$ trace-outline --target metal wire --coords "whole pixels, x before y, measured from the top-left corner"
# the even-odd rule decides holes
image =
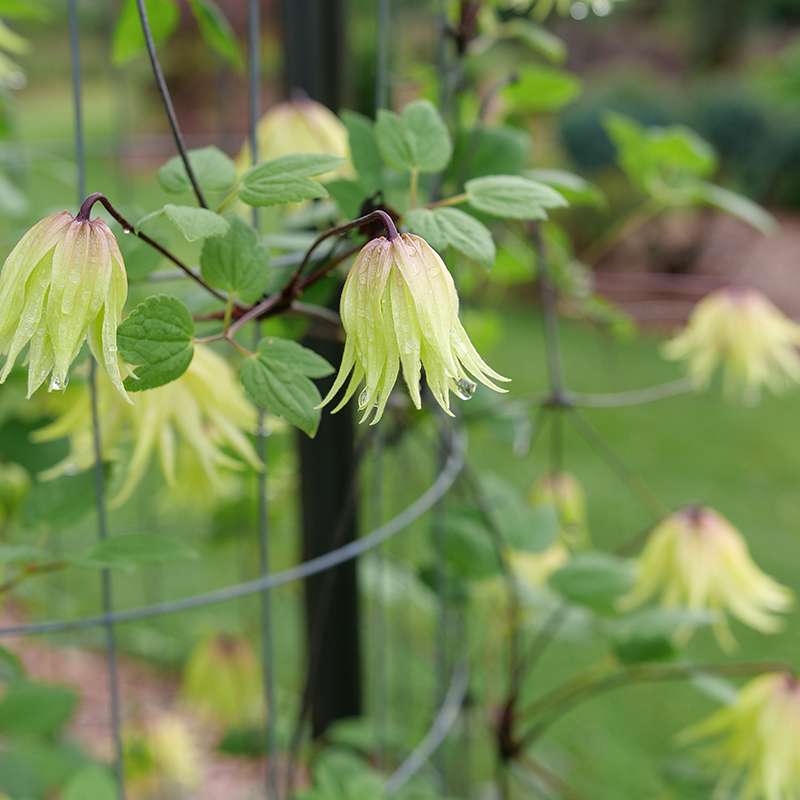
[[[466,434],[460,432],[453,435],[452,446],[446,464],[430,487],[411,504],[390,520],[367,535],[327,553],[277,573],[210,592],[173,601],[77,619],[23,624],[0,628],[0,638],[13,636],[34,635],[89,629],[111,622],[118,623],[131,622],[217,604],[281,586],[322,572],[367,553],[401,532],[432,508],[449,490],[464,467],[467,443]]]
[[[86,194],[86,173],[85,144],[82,109],[82,81],[80,57],[80,44],[77,0],[69,0],[68,7],[74,115],[75,152],[77,171],[77,203],[81,204]],[[109,721],[113,740],[115,773],[119,798],[125,799],[124,760],[121,730],[121,700],[119,686],[116,642],[113,621],[107,619],[104,623],[106,644],[106,668],[109,685]],[[105,477],[102,456],[102,444],[99,417],[96,362],[90,358],[90,374],[89,378],[94,462],[95,498],[98,537],[101,541],[107,539],[109,534],[105,501]],[[106,568],[101,571],[101,602],[104,615],[109,616],[113,610],[112,584],[110,570]]]

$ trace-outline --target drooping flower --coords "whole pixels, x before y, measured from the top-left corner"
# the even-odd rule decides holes
[[[768,299],[755,289],[727,288],[711,293],[697,304],[685,329],[665,345],[664,352],[669,359],[688,361],[689,376],[698,388],[706,386],[718,364],[724,367],[726,392],[739,393],[750,403],[757,400],[763,387],[777,392],[800,380],[800,326],[788,318]]]
[[[155,799],[160,797],[171,796],[177,791],[181,793],[198,788],[201,775],[200,757],[187,725],[177,716],[167,715],[127,730],[124,735],[124,756],[126,779],[130,787],[138,797]]]
[[[720,774],[718,790],[719,797],[736,797],[742,800],[798,800],[800,796],[800,680],[786,673],[769,673],[752,680],[741,689],[732,703],[681,734],[680,738],[685,744],[711,738],[716,742],[708,748],[708,756]]]
[[[784,612],[792,605],[792,592],[761,571],[752,559],[742,536],[727,520],[711,509],[693,506],[672,514],[655,528],[638,560],[636,581],[632,590],[621,602],[624,607],[635,607],[657,596],[666,607],[680,607],[695,611],[708,611],[718,615],[714,630],[720,643],[725,649],[734,646],[735,642],[727,622],[727,614],[764,633],[774,633],[782,627],[777,614]]]
[[[256,470],[263,466],[246,435],[256,429],[257,413],[246,397],[230,366],[223,358],[204,345],[196,345],[193,359],[187,371],[178,379],[164,386],[136,394],[132,404],[122,402],[108,381],[99,381],[99,412],[106,458],[121,460],[120,444],[131,442],[133,450],[123,469],[124,479],[111,504],[119,506],[129,498],[143,477],[153,457],[157,453],[164,477],[170,485],[176,485],[179,466],[183,459],[199,466],[212,491],[205,494],[213,497],[222,482],[221,470],[241,468],[241,462],[227,454],[223,448],[228,448]],[[71,404],[56,420],[33,435],[35,441],[48,441],[68,436],[71,442],[70,453],[64,461],[45,473],[44,478],[86,470],[93,462],[91,410],[88,393],[82,386]]]
[[[216,635],[199,643],[192,652],[185,667],[182,690],[183,697],[196,711],[224,725],[239,726],[258,723],[263,715],[263,699],[261,677],[258,661],[250,643],[245,638],[229,635]]]
[[[342,322],[347,335],[341,366],[334,383],[322,405],[329,403],[350,377],[348,386],[334,413],[344,407],[361,383],[366,383],[357,400],[363,423],[372,413],[372,425],[380,420],[401,368],[412,401],[417,409],[421,408],[420,379],[423,366],[428,386],[439,405],[450,415],[450,392],[463,399],[469,398],[476,388],[470,377],[499,392],[504,392],[493,382],[508,380],[490,368],[477,353],[459,319],[459,301],[454,282],[443,261],[424,239],[412,234],[401,234],[389,239],[381,237],[372,240],[361,250],[348,274],[342,294],[340,307]]]
[[[588,543],[588,535],[585,494],[582,486],[575,476],[568,473],[549,473],[536,480],[530,491],[530,503],[535,508],[549,506],[553,508],[558,518],[559,526],[559,540],[569,548],[585,547]]]
[[[311,99],[304,98],[276,104],[262,116],[258,123],[256,132],[260,161],[270,160],[296,153],[323,154],[349,159],[348,132],[336,115],[323,105]],[[241,170],[251,167],[250,142],[245,142],[236,161]],[[321,176],[322,181],[333,176]]]
[[[48,377],[50,390],[61,390],[67,386],[69,369],[87,338],[94,357],[105,371],[118,392],[126,398],[117,354],[116,331],[127,296],[127,279],[123,259],[114,235],[103,220],[75,217],[65,211],[45,218],[29,229],[7,257],[0,276],[0,353],[7,355],[0,377],[0,383],[5,381],[22,350],[28,345],[28,396],[32,395]]]

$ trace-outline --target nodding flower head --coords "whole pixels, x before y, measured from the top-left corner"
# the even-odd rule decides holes
[[[262,464],[247,436],[257,425],[257,412],[248,401],[230,365],[210,348],[197,344],[190,367],[181,377],[169,384],[136,394],[133,404],[124,403],[108,381],[99,381],[99,412],[106,458],[120,459],[119,445],[132,441],[133,448],[122,469],[122,482],[111,503],[116,507],[128,500],[144,476],[156,452],[165,478],[172,487],[194,479],[191,486],[193,497],[212,500],[222,494],[224,471],[240,469],[243,461],[255,469],[261,469]],[[68,436],[72,446],[65,460],[43,474],[45,479],[87,469],[93,460],[91,408],[87,391],[80,391],[61,414],[49,425],[36,431],[32,438],[36,441],[48,441]],[[231,456],[226,450],[236,454],[241,461]]]
[[[348,131],[335,114],[322,104],[307,98],[282,102],[274,106],[259,120],[256,133],[260,161],[270,160],[292,154],[299,153],[324,154],[349,159]],[[248,169],[251,165],[250,145],[247,141],[243,146],[237,160],[240,169]],[[350,167],[344,166],[336,172],[347,172]],[[323,180],[334,176],[330,175],[321,176]]]
[[[681,607],[696,611],[708,611],[720,615],[714,629],[720,644],[727,649],[736,645],[725,618],[729,614],[755,629],[765,633],[774,633],[782,627],[777,614],[786,611],[792,604],[792,592],[761,571],[752,559],[742,536],[728,521],[711,509],[696,506],[684,509],[671,515],[654,529],[638,561],[637,578],[631,593],[623,600],[623,606],[635,607],[656,596],[668,607]]]
[[[732,394],[740,393],[747,402],[757,401],[763,386],[776,392],[800,380],[800,355],[797,350],[800,343],[800,326],[788,318],[768,299],[755,289],[727,288],[711,293],[697,304],[686,327],[664,347],[667,358],[687,361],[690,376],[697,387],[706,386],[718,364],[725,368],[725,390]]]
[[[737,797],[748,800],[796,800],[800,795],[800,680],[789,674],[776,672],[763,675],[750,681],[740,690],[732,703],[681,734],[679,739],[685,744],[707,739],[715,740],[707,751],[708,759],[720,774],[717,797]]]
[[[28,347],[28,396],[32,395],[49,376],[49,390],[61,390],[67,386],[70,367],[87,338],[94,357],[106,372],[117,391],[127,399],[121,376],[116,341],[116,331],[127,296],[127,279],[123,259],[113,233],[101,219],[77,218],[65,211],[45,218],[28,230],[9,255],[0,273],[0,352],[7,356],[0,375],[0,383],[6,380],[23,348]]]
[[[347,277],[341,298],[340,311],[347,338],[341,366],[331,390],[321,405],[329,403],[350,377],[346,391],[334,412],[344,406],[362,382],[366,385],[359,395],[358,406],[363,413],[362,422],[372,415],[372,425],[380,420],[401,368],[411,398],[416,408],[421,408],[420,379],[423,366],[431,393],[442,408],[450,415],[450,392],[463,399],[470,398],[476,387],[473,379],[499,392],[504,392],[493,382],[508,380],[490,368],[475,350],[458,317],[459,301],[453,280],[441,258],[424,239],[412,234],[395,235],[390,239],[382,237],[372,240],[361,250]]]

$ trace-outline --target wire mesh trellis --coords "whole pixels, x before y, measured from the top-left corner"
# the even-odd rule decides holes
[[[268,471],[264,470],[258,477],[255,529],[259,550],[259,577],[222,588],[167,602],[158,602],[135,608],[114,610],[111,573],[107,568],[101,571],[101,613],[74,619],[63,619],[6,626],[0,629],[0,638],[53,634],[94,629],[105,631],[105,652],[108,683],[108,720],[119,798],[126,796],[122,727],[124,696],[118,676],[117,625],[197,609],[254,595],[260,597],[260,623],[262,647],[263,688],[265,703],[264,740],[266,756],[265,797],[278,798],[279,790],[272,757],[276,749],[275,679],[270,598],[273,589],[317,575],[372,551],[379,552],[383,544],[402,532],[438,504],[454,484],[464,467],[466,440],[463,433],[448,427],[437,438],[437,447],[442,447],[441,468],[428,488],[398,514],[381,524],[383,503],[376,504],[374,530],[356,540],[320,556],[279,572],[270,572],[267,496]],[[429,731],[386,782],[387,794],[395,793],[423,767],[443,742],[459,714],[466,692],[468,676],[465,664],[454,666]],[[71,52],[78,204],[86,195],[86,151],[82,102],[82,73],[80,47],[79,0],[67,0]],[[260,50],[261,1],[248,0],[248,136],[254,163],[258,160],[256,125],[260,112]],[[177,150],[183,161],[199,205],[205,206],[205,198],[193,172],[183,137],[149,27],[145,1],[136,1],[154,77],[162,99]],[[113,535],[109,528],[105,504],[105,478],[94,366],[89,374],[92,411],[97,535],[101,540]],[[387,105],[389,76],[389,0],[381,0],[377,10],[378,48],[376,107]],[[259,416],[256,445],[263,462],[267,464],[267,438],[263,415]],[[379,692],[386,693],[386,659],[376,667],[381,673]],[[383,457],[380,438],[373,453],[378,465]],[[258,227],[258,212],[254,209],[253,222]],[[383,616],[375,624],[386,625]]]

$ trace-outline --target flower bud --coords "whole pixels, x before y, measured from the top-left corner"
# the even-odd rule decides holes
[[[699,388],[707,385],[717,365],[723,365],[725,373],[725,389],[729,394],[740,393],[747,402],[757,401],[763,386],[776,392],[800,380],[800,356],[797,351],[800,340],[800,326],[785,316],[762,293],[751,289],[727,288],[711,293],[697,304],[684,330],[665,345],[664,352],[672,360],[687,360],[691,380]]]
[[[238,470],[242,464],[224,451],[227,447],[254,469],[261,470],[262,464],[246,434],[256,429],[257,413],[246,397],[230,365],[207,346],[196,345],[192,361],[186,372],[174,382],[151,390],[136,393],[133,403],[124,403],[108,381],[98,381],[99,411],[106,458],[117,459],[119,444],[132,442],[133,450],[123,469],[124,478],[111,503],[118,507],[130,497],[144,476],[156,452],[167,484],[176,485],[180,464],[185,466],[183,474],[191,476],[198,495],[213,498],[219,496],[222,479],[221,470]],[[65,460],[41,476],[49,478],[86,470],[94,461],[91,411],[88,390],[77,391],[74,402],[53,423],[33,433],[34,441],[48,441],[68,436],[71,443],[70,453]],[[206,481],[198,486],[196,481],[204,477]]]
[[[569,552],[565,545],[556,541],[543,551],[537,552],[530,552],[519,549],[506,549],[506,556],[509,566],[516,579],[525,586],[537,588],[545,586],[550,576],[556,571],[566,564],[569,558]]]
[[[335,114],[323,105],[310,99],[301,99],[280,103],[274,106],[259,120],[256,132],[260,161],[270,160],[296,153],[324,154],[349,159],[348,135],[344,126]],[[236,161],[243,171],[251,166],[250,144],[246,141]],[[323,181],[331,178],[334,174],[320,176]]]
[[[785,611],[792,605],[792,592],[761,571],[752,559],[742,536],[728,521],[711,509],[696,506],[684,509],[671,515],[654,529],[638,561],[636,582],[631,592],[621,603],[626,607],[635,607],[658,595],[666,607],[681,607],[694,611],[708,611],[720,615],[714,629],[720,643],[726,650],[736,645],[726,620],[728,614],[762,633],[775,633],[781,626],[777,614]]]
[[[114,235],[102,219],[78,219],[65,211],[42,219],[26,233],[8,256],[0,273],[0,353],[8,355],[0,375],[0,383],[5,381],[23,348],[28,344],[28,396],[32,395],[48,377],[50,390],[61,390],[67,386],[69,369],[87,338],[94,356],[121,395],[127,399],[120,372],[116,341],[116,331],[127,296],[127,278],[122,257]]]
[[[732,703],[681,734],[679,738],[685,744],[712,737],[716,741],[708,752],[709,759],[719,770],[718,796],[774,800],[789,800],[800,796],[800,680],[786,673],[769,673],[750,681],[740,690]]]
[[[201,642],[192,652],[185,668],[182,691],[185,699],[197,711],[215,721],[228,726],[243,726],[259,722],[263,715],[263,695],[258,661],[249,642],[241,637],[220,634]]]
[[[543,476],[536,481],[530,491],[530,501],[533,508],[551,507],[555,510],[559,523],[559,539],[570,548],[585,547],[588,543],[588,535],[585,494],[582,486],[573,475],[566,473],[556,473]]]
[[[21,466],[15,463],[0,464],[0,528],[6,524],[15,514],[25,499],[30,488],[31,482],[28,472]]]
[[[128,731],[124,737],[125,766],[126,780],[136,797],[157,798],[172,796],[172,792],[197,789],[200,782],[200,761],[198,753],[187,726],[182,720],[173,716],[163,716],[155,721]]]
[[[363,422],[372,414],[372,425],[380,420],[401,368],[411,398],[416,408],[421,408],[420,379],[423,366],[429,389],[440,406],[451,416],[449,393],[468,400],[476,388],[473,379],[499,392],[505,392],[491,380],[508,381],[485,363],[474,348],[459,319],[459,300],[453,280],[443,261],[424,239],[412,234],[402,234],[389,239],[380,237],[369,242],[360,252],[347,277],[341,298],[340,311],[347,338],[340,368],[331,390],[321,405],[329,403],[350,377],[348,386],[334,413],[345,405],[361,383],[366,383],[357,400]]]

